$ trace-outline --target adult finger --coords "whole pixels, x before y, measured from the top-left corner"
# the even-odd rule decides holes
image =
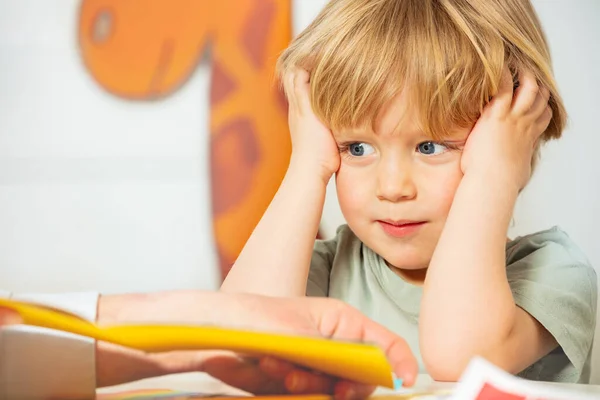
[[[209,358],[203,362],[202,371],[227,384],[254,394],[278,394],[285,393],[285,388],[283,379],[273,379],[263,373],[256,363],[252,359],[227,352],[213,352],[217,354]]]
[[[313,314],[318,322],[319,329],[322,335],[335,338],[368,342],[378,345],[384,352],[395,374],[402,379],[406,386],[413,386],[418,373],[418,364],[410,348],[405,340],[377,323],[371,320],[349,305],[342,303],[329,303],[330,307],[324,304],[314,308]]]
[[[340,381],[335,385],[334,392],[334,398],[337,400],[359,400],[368,398],[374,391],[375,387],[364,385],[362,385],[347,381]]]
[[[288,391],[293,394],[329,394],[333,392],[335,382],[335,378],[326,375],[322,375],[300,369],[294,369],[285,379],[285,386]]]
[[[18,324],[22,323],[22,319],[20,315],[15,311],[11,309],[3,307],[0,307],[0,326],[7,325]]]
[[[290,374],[293,370],[297,368],[294,364],[281,360],[277,358],[266,356],[268,357],[262,357],[259,362],[259,366],[262,371],[270,377],[276,379],[283,379]]]

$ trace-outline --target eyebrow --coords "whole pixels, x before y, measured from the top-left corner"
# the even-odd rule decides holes
[[[378,135],[378,134],[369,129],[369,130],[365,129],[353,128],[349,129],[345,129],[341,131],[339,131],[335,134],[333,134],[336,139],[345,139],[352,138],[358,136],[369,136]]]

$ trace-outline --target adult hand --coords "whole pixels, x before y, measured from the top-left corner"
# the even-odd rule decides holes
[[[18,313],[10,309],[2,307],[0,307],[0,327],[5,325],[18,324],[22,322],[22,320]]]
[[[336,339],[371,342],[380,346],[385,353],[395,373],[409,386],[414,383],[418,369],[416,361],[405,341],[348,305],[337,300],[325,298],[276,298],[252,295],[215,292],[182,291],[140,295],[102,296],[99,309],[99,323],[135,322],[168,322],[209,324],[304,335],[316,335]],[[336,398],[351,399],[368,397],[374,388],[309,371],[284,361],[268,357],[257,359],[226,352],[187,351],[146,355],[153,360],[150,364],[162,366],[154,374],[194,371],[203,371],[230,385],[255,394],[296,394],[319,393],[335,394]],[[101,370],[112,370],[106,367]]]

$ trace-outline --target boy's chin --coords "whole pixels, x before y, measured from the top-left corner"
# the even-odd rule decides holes
[[[430,258],[425,257],[421,254],[417,254],[413,255],[404,253],[405,254],[388,254],[387,258],[385,254],[380,254],[385,260],[387,265],[391,268],[402,271],[412,271],[423,270],[428,267]]]

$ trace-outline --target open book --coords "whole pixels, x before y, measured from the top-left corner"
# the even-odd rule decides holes
[[[13,309],[19,313],[26,324],[59,330],[147,352],[159,352],[179,350],[228,350],[255,356],[273,356],[307,368],[341,378],[376,386],[393,387],[394,383],[392,370],[382,350],[376,345],[311,337],[297,336],[211,326],[152,324],[144,325],[140,324],[111,326],[100,326],[65,311],[42,305],[0,298],[0,306]]]

